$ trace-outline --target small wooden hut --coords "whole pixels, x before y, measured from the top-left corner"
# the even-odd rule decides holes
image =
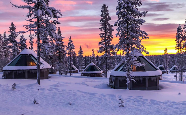
[[[37,77],[37,57],[36,53],[32,50],[28,49],[25,49],[11,61],[4,67],[3,68],[3,78],[8,79],[36,79]],[[48,78],[49,70],[51,67],[50,65],[41,58],[40,59],[40,63],[41,61],[40,68],[40,78],[42,79],[46,79]]]
[[[160,80],[162,76],[162,72],[152,63],[144,56],[140,53],[136,54],[137,60],[141,63],[145,65],[143,66],[138,66],[132,65],[132,71],[131,76],[135,78],[133,79],[136,81],[130,80],[130,82],[128,88],[131,90],[144,90],[159,89],[159,80]],[[113,69],[110,74],[109,82],[109,86],[113,87],[111,88],[121,89],[125,89],[127,88],[126,71],[124,62],[122,62]]]
[[[166,71],[163,65],[159,65],[158,67],[162,72],[162,74],[166,73]]]
[[[86,68],[82,71],[81,76],[85,76],[96,77],[102,77],[102,70],[92,62],[90,64],[86,66]]]
[[[175,64],[170,70],[171,73],[176,72],[178,72],[178,68]]]
[[[69,69],[69,73],[71,70],[71,73],[78,73],[78,69],[73,65],[72,64],[70,71]]]

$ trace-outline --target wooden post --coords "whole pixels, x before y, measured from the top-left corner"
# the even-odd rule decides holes
[[[129,89],[132,90],[132,80],[130,81],[130,85]]]
[[[25,70],[25,78],[28,79],[28,73],[27,72],[29,71]]]
[[[159,77],[157,75],[157,90],[159,90]]]
[[[14,70],[13,73],[12,77],[14,80]]]
[[[149,77],[146,77],[146,91],[148,88],[148,81]]]

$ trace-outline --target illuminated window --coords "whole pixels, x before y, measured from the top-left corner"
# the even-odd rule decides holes
[[[8,66],[36,66],[37,62],[36,58],[30,54],[29,55],[27,54],[22,54],[20,55],[9,64]]]

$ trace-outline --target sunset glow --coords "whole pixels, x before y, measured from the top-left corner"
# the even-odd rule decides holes
[[[112,20],[109,22],[113,25],[117,20],[116,12],[117,0],[92,0],[88,1],[76,0],[50,0],[49,6],[54,7],[62,12],[63,16],[58,20],[62,23],[58,25],[62,31],[62,36],[65,37],[64,41],[66,45],[68,42],[68,38],[71,36],[75,46],[76,54],[78,51],[81,44],[85,56],[86,55],[92,55],[92,49],[94,49],[96,54],[101,55],[96,52],[99,48],[98,44],[101,39],[99,36],[100,32],[99,28],[100,26],[100,22],[101,6],[105,3],[108,7]],[[176,53],[175,46],[176,45],[175,38],[177,28],[179,24],[184,24],[186,17],[184,14],[186,10],[184,6],[186,5],[186,0],[176,0],[178,1],[170,0],[142,0],[143,5],[138,9],[141,11],[148,11],[147,16],[142,19],[146,20],[145,24],[141,26],[141,29],[145,31],[149,34],[149,39],[143,40],[142,43],[150,53],[149,55],[160,55],[164,53],[164,49],[167,48],[170,55]],[[0,2],[0,30],[0,34],[3,34],[5,30],[8,37],[9,33],[8,30],[12,21],[16,25],[17,31],[21,31],[26,30],[22,27],[29,22],[26,21],[26,15],[28,11],[27,9],[19,9],[11,6],[10,2],[17,5],[22,5],[24,4],[23,0],[4,0]],[[116,27],[114,27],[113,37],[114,36],[112,43],[117,44],[119,39],[115,36],[116,32]],[[27,38],[27,42],[29,42],[28,33],[26,33],[25,36]],[[18,37],[18,42],[20,37]]]

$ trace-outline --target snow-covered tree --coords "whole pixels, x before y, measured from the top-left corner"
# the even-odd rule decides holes
[[[0,61],[1,59],[0,64],[0,72],[2,70],[3,66],[2,60],[3,58],[3,37],[0,33]]]
[[[176,47],[175,47],[177,51],[178,49],[178,53],[181,53],[182,51],[183,38],[184,34],[183,36],[183,30],[181,26],[180,24],[177,29],[176,38],[175,42],[176,40]]]
[[[96,59],[94,51],[94,49],[92,49],[92,50],[91,63],[92,61],[95,65],[96,63]]]
[[[83,51],[80,45],[80,48],[78,52],[78,65],[79,71],[82,71],[83,61],[84,63],[83,58]]]
[[[6,32],[4,32],[3,39],[3,45],[2,43],[3,49],[3,54],[4,58],[6,58],[9,62],[10,58],[10,55],[11,51],[10,53],[10,48],[8,47],[9,41],[8,37],[6,36]]]
[[[68,44],[67,48],[69,59],[69,65],[70,77],[71,75],[72,61],[73,50],[75,49],[75,47],[71,38],[71,37],[70,35]]]
[[[60,22],[58,20],[62,15],[60,11],[55,9],[54,7],[49,7],[49,0],[24,0],[24,1],[27,5],[18,6],[13,4],[12,5],[18,8],[28,9],[29,11],[27,15],[28,20],[27,20],[29,23],[29,25],[24,25],[25,28],[29,31],[34,31],[37,36],[37,62],[38,60],[37,67],[37,79],[39,86],[40,84],[40,49],[41,45],[40,41],[41,41],[47,37],[47,39],[50,35],[50,38],[54,38],[56,34],[55,32],[56,30],[56,24],[60,24]],[[25,33],[24,31],[20,31],[20,33]]]
[[[140,25],[141,25],[146,21],[140,18],[144,16],[145,16],[147,12],[148,11],[142,12],[141,13],[138,9],[142,4],[141,0],[118,0],[118,5],[116,8],[116,13],[118,17],[118,19],[116,23],[115,22],[115,26],[117,26],[117,32],[116,36],[119,36],[119,42],[117,45],[118,49],[122,49],[125,54],[126,75],[127,83],[127,89],[130,89],[129,84],[131,80],[134,80],[132,75],[131,77],[131,74],[132,70],[131,66],[134,65],[139,66],[141,65],[134,60],[138,60],[134,57],[134,54],[136,51],[136,49],[138,49],[137,51],[141,52],[146,52],[146,50],[142,44],[141,46],[141,41],[142,39],[146,39],[148,38],[147,36],[148,34],[140,29]],[[140,65],[135,65],[138,64]]]
[[[23,36],[25,35],[21,35],[19,44],[19,48],[22,52],[26,47],[27,49],[26,41],[27,39]]]
[[[73,51],[72,56],[72,62],[75,67],[77,67],[78,64],[77,59],[77,55],[75,51]]]
[[[64,36],[63,38],[62,35],[60,28],[59,26],[57,32],[58,30],[57,35],[57,36],[55,40],[56,44],[55,45],[55,52],[57,57],[57,61],[56,61],[58,68],[60,76],[61,75],[63,71],[65,73],[66,70],[67,72],[66,68],[67,70],[66,66],[65,61],[66,54],[65,47],[63,40]]]
[[[3,56],[3,37],[0,33],[0,58],[4,57]]]
[[[29,41],[30,45],[29,49],[33,50],[33,48],[34,40],[33,42],[34,37],[32,36],[34,36],[31,32],[30,30],[30,32],[29,39],[30,37]]]
[[[164,60],[165,64],[164,65],[166,66],[164,66],[166,70],[167,74],[169,72],[167,71],[168,69],[169,57],[167,52],[167,48],[165,48],[164,53]]]
[[[10,28],[9,26],[9,30],[10,36],[9,34],[8,39],[10,44],[7,46],[9,46],[11,50],[12,58],[13,58],[18,55],[19,51],[18,47],[18,43],[16,39],[18,35],[16,32],[16,27],[12,21]]]
[[[111,50],[113,50],[113,45],[111,45],[111,42],[113,38],[112,31],[114,30],[111,28],[114,26],[109,23],[109,20],[111,20],[111,17],[109,15],[108,6],[105,5],[107,4],[103,4],[103,5],[101,9],[101,18],[100,22],[101,26],[99,29],[103,32],[99,34],[101,38],[101,42],[99,42],[99,51],[97,52],[102,53],[106,54],[105,55],[105,65],[106,65],[104,70],[105,74],[105,77],[107,77],[107,69],[108,71],[107,64],[107,59],[109,58],[107,58],[110,54]]]

